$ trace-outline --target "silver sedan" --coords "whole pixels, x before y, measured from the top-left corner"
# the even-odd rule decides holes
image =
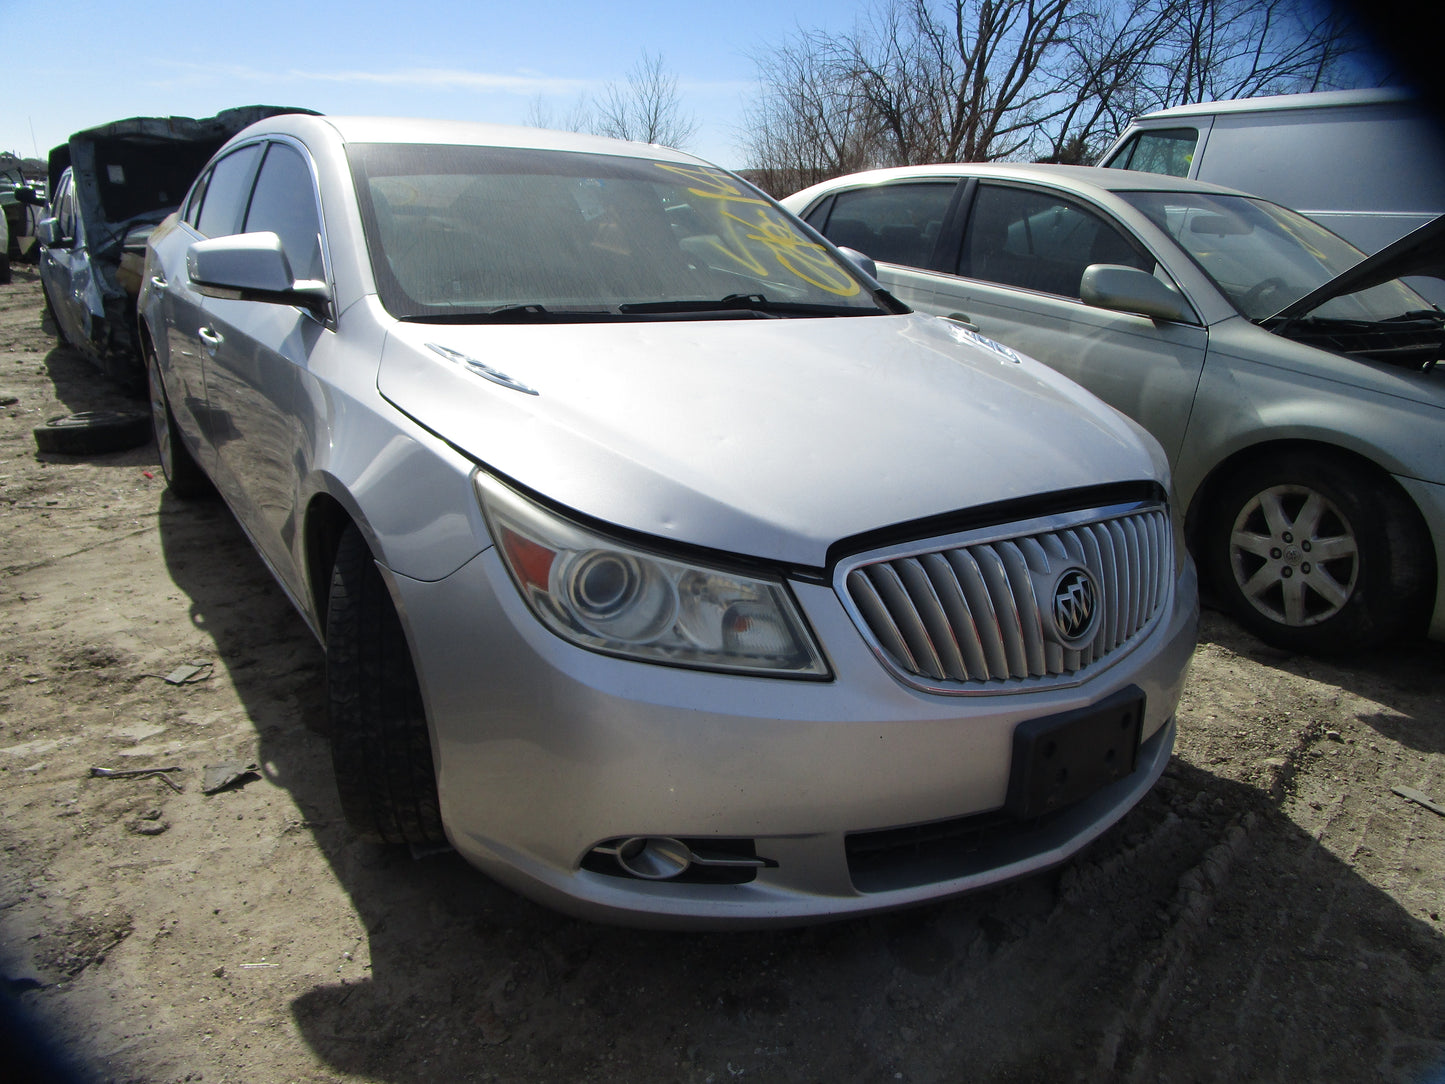
[[[1042,165],[935,165],[882,170],[834,179],[782,201],[832,240],[876,259],[880,282],[901,301],[1001,341],[1056,368],[1143,424],[1166,448],[1204,581],[1246,626],[1277,645],[1296,650],[1354,652],[1409,631],[1445,638],[1445,372],[1445,317],[1396,276],[1445,269],[1445,219],[1370,258],[1300,214],[1216,185],[1124,170]]]
[[[224,147],[151,240],[140,311],[154,418],[168,484],[181,497],[218,489],[325,649],[338,788],[346,817],[368,839],[422,844],[445,839],[477,866],[534,898],[595,918],[660,925],[739,925],[836,917],[936,899],[1059,863],[1115,822],[1150,788],[1166,764],[1198,615],[1192,566],[1176,536],[1165,457],[1151,437],[1055,372],[940,319],[912,314],[747,183],[693,158],[653,146],[518,129],[424,122],[291,116],[258,123]]]

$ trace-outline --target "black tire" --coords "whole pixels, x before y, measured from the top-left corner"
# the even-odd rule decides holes
[[[426,846],[445,842],[438,802],[429,732],[419,686],[406,638],[384,581],[367,546],[355,526],[348,526],[341,536],[331,581],[326,628],[327,677],[333,762],[340,801],[345,818],[357,834],[368,841]]]
[[[1420,624],[1429,606],[1435,576],[1429,541],[1414,507],[1386,476],[1340,457],[1292,451],[1272,461],[1252,464],[1223,482],[1203,528],[1200,557],[1210,585],[1239,622],[1266,642],[1293,651],[1328,653],[1352,651],[1382,643]]]
[[[10,258],[7,254],[0,254],[0,284],[10,284],[12,280],[12,276]]]
[[[42,291],[43,306],[41,326],[43,332],[55,338],[59,343],[64,344],[66,340],[61,329],[60,324],[47,290],[42,280]]]
[[[153,348],[146,346],[145,352],[151,424],[161,468],[169,490],[181,499],[191,499],[208,495],[214,491],[210,480],[191,454],[181,435],[168,402],[160,372],[158,359]]]
[[[144,445],[153,438],[149,415],[137,412],[91,411],[53,418],[33,432],[39,451],[76,456],[102,454],[126,450]]]

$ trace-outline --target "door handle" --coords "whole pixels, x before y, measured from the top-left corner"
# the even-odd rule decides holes
[[[198,335],[205,345],[212,351],[216,350],[223,342],[223,336],[206,327],[201,327],[198,331]]]
[[[950,314],[945,318],[959,325],[968,330],[976,332],[980,332],[980,328],[975,324],[969,316],[961,313],[956,312]]]
[[[168,284],[166,280],[160,276],[152,275],[150,279],[151,284],[156,288],[162,290],[166,288]]]

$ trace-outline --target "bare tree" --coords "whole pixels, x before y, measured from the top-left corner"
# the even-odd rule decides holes
[[[1068,105],[1046,129],[1050,139],[1049,149],[1039,160],[1071,164],[1087,164],[1094,161],[1134,114],[1140,113],[1139,88],[1164,41],[1174,32],[1178,17],[1171,0],[1122,0],[1118,3],[1094,1],[1082,10],[1067,43],[1068,57],[1057,73],[1060,83],[1059,95]]]
[[[954,0],[940,5],[923,0],[898,0],[876,16],[868,32],[853,35],[848,42],[855,80],[887,136],[890,157],[900,165],[931,161],[976,161],[1015,156],[1031,146],[1039,128],[1066,110],[1052,79],[1041,77],[1063,50],[1082,7],[1081,0]]]
[[[594,126],[594,120],[586,95],[580,95],[566,111],[554,112],[553,107],[544,97],[539,95],[530,101],[525,119],[526,124],[533,127],[557,129],[565,131],[590,132]]]
[[[1362,50],[1362,38],[1327,0],[881,0],[851,32],[836,38],[803,30],[774,50],[755,59],[764,90],[746,121],[746,137],[753,163],[773,173],[811,182],[866,166],[1019,158],[1088,163],[1134,114],[1174,104],[1341,86],[1361,77],[1343,63]]]
[[[748,111],[744,123],[755,181],[767,190],[782,195],[834,176],[888,163],[877,154],[876,124],[849,79],[846,67],[829,37],[817,31],[801,32],[767,53],[753,57],[759,69],[762,93]]]
[[[644,53],[627,76],[625,86],[610,82],[600,97],[594,101],[595,119],[591,129],[597,134],[649,143],[657,143],[680,148],[685,147],[696,133],[698,126],[695,116],[683,111],[676,75],[668,71],[660,54],[654,56]]]
[[[1120,99],[1136,111],[1214,100],[1340,88],[1371,77],[1364,67],[1348,67],[1345,61],[1364,59],[1367,49],[1364,37],[1341,9],[1326,0],[1148,0],[1143,16],[1162,32],[1143,57],[1131,84],[1121,87]]]

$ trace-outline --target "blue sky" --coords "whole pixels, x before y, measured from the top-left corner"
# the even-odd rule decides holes
[[[252,2],[68,2],[59,7],[0,0],[6,35],[7,103],[0,111],[0,150],[42,156],[76,130],[135,115],[207,116],[230,106],[256,103],[303,106],[332,114],[376,114],[522,123],[539,95],[561,116],[584,94],[599,92],[609,82],[622,83],[643,52],[660,55],[676,75],[684,106],[701,124],[689,150],[730,167],[745,165],[739,129],[757,76],[752,57],[800,26],[848,30],[865,0],[728,0],[724,3],[532,0],[454,2],[300,0]]]

